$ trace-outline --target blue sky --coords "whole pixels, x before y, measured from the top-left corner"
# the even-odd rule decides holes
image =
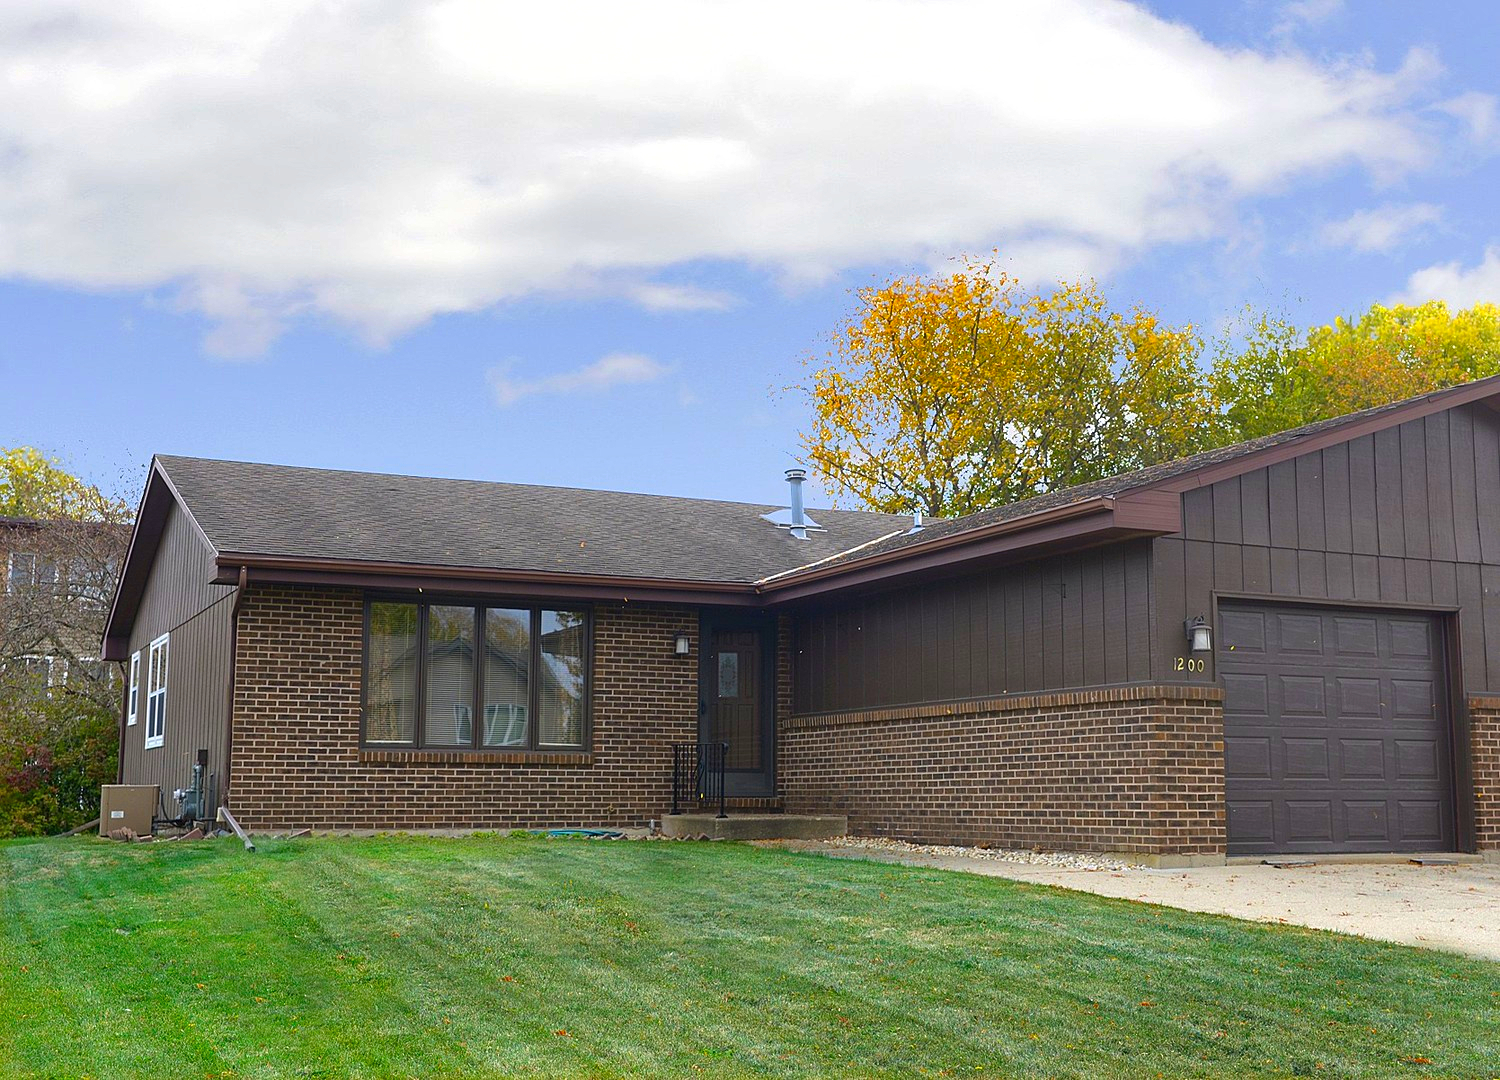
[[[22,0],[1,10],[0,215],[0,445],[34,444],[111,487],[133,488],[153,452],[771,501],[780,500],[804,408],[787,387],[851,305],[851,288],[995,247],[1025,282],[1097,276],[1113,298],[1212,328],[1249,302],[1320,322],[1395,298],[1500,302],[1500,80],[1492,60],[1500,13],[1492,3],[1101,3],[1073,0],[1010,6],[979,0],[724,4],[404,5],[65,3]]]

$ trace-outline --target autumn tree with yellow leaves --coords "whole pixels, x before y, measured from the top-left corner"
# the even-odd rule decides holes
[[[989,262],[968,262],[948,276],[912,276],[858,291],[855,309],[837,330],[828,357],[810,362],[802,390],[811,404],[811,422],[800,438],[808,463],[834,498],[878,510],[953,517],[1500,372],[1500,308],[1484,304],[1455,314],[1439,301],[1416,306],[1374,307],[1358,318],[1300,331],[1286,319],[1256,314],[1219,339],[1211,353],[1194,327],[1169,325],[1145,308],[1114,311],[1094,283],[1064,283],[1048,294],[1031,294]]]
[[[801,438],[806,457],[831,494],[888,513],[919,509],[929,515],[951,517],[1211,447],[1219,425],[1215,404],[1197,364],[1203,345],[1192,327],[1169,327],[1143,308],[1114,313],[1095,284],[1064,284],[1049,295],[1030,295],[990,263],[969,263],[945,278],[910,277],[858,291],[858,307],[840,329],[828,360],[813,367],[803,388],[812,404],[812,424]]]

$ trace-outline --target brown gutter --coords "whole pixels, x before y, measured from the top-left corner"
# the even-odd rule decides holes
[[[796,571],[762,583],[762,592],[770,602],[781,602],[901,576],[949,568],[978,559],[1009,554],[1013,556],[1044,545],[1068,549],[1136,537],[1168,535],[1181,529],[1180,496],[1137,498],[1100,497],[977,528],[952,533],[855,560]]]
[[[222,553],[216,583],[229,584],[251,567],[262,583],[344,586],[377,589],[480,593],[501,596],[569,598],[610,601],[651,601],[757,607],[841,588],[1053,544],[1087,545],[1138,536],[1170,534],[1182,528],[1179,496],[1145,492],[1139,496],[1096,498],[977,528],[949,533],[861,558],[810,565],[755,583],[721,583],[662,578],[641,578],[545,571],[524,571],[478,567],[441,567],[425,564]]]
[[[243,605],[249,577],[248,566],[240,566],[237,586],[232,602],[230,618],[230,642],[229,655],[230,663],[226,695],[226,726],[224,744],[223,776],[216,796],[221,805],[226,804],[229,791],[232,766],[233,728],[233,718],[237,661],[238,618]]]
[[[752,582],[730,583],[663,578],[646,578],[545,571],[526,571],[478,567],[447,567],[428,564],[327,559],[225,552],[216,561],[220,569],[214,580],[218,584],[232,584],[236,567],[256,569],[256,579],[265,583],[350,585],[368,588],[415,589],[439,592],[462,587],[466,592],[483,585],[481,592],[497,595],[534,596],[631,601],[663,600],[683,602],[752,605],[757,602],[757,588]]]

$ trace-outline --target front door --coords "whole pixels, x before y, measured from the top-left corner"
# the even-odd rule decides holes
[[[701,618],[702,662],[700,673],[700,740],[727,743],[725,794],[734,797],[770,797],[775,795],[774,688],[775,622],[760,615],[705,612]]]

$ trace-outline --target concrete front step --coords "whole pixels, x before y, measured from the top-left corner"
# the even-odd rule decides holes
[[[722,819],[710,814],[690,814],[668,815],[662,819],[662,834],[669,837],[687,837],[706,836],[716,839],[744,840],[763,839],[826,839],[847,835],[846,816],[777,814],[733,814]]]

